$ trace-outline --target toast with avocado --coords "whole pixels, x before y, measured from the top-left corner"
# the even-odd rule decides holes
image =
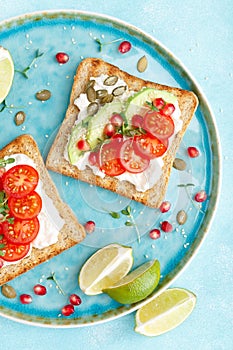
[[[34,139],[29,135],[21,135],[4,147],[0,152],[0,206],[1,210],[0,221],[0,286],[25,272],[48,260],[80,242],[85,238],[85,231],[82,225],[78,221],[69,206],[62,201],[56,188],[46,168],[38,147]]]
[[[75,75],[68,108],[64,119],[47,157],[46,164],[48,169],[115,192],[150,207],[158,208],[165,195],[173,162],[183,136],[198,105],[198,99],[193,92],[159,84],[133,76],[113,65],[97,58],[87,58],[80,63]]]

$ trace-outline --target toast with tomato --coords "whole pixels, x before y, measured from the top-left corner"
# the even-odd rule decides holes
[[[175,155],[185,132],[198,105],[198,99],[193,92],[174,87],[167,86],[144,80],[138,77],[131,75],[115,66],[97,58],[87,58],[80,63],[77,69],[71,93],[69,105],[63,122],[47,157],[46,164],[48,169],[89,183],[110,190],[151,207],[158,208],[165,195]]]
[[[62,201],[56,188],[46,168],[38,147],[34,139],[29,135],[22,135],[13,140],[0,151],[0,210],[1,208],[0,220],[0,285],[5,283],[40,264],[48,260],[80,242],[85,238],[85,231],[69,207]]]

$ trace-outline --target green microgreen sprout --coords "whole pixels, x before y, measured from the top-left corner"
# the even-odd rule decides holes
[[[117,219],[119,219],[120,218],[120,214],[118,212],[110,211],[109,214],[112,218]]]
[[[4,191],[0,191],[0,223],[6,221],[8,221],[11,225],[14,221],[14,218],[9,216],[9,209],[6,195]]]
[[[124,215],[128,216],[130,219],[131,220],[127,220],[125,223],[126,226],[134,226],[137,234],[138,242],[139,244],[141,240],[140,233],[139,231],[133,215],[132,212],[131,207],[128,205],[125,209],[121,210],[121,213]]]
[[[47,280],[52,280],[56,285],[60,292],[64,295],[66,295],[66,294],[60,285],[55,275],[55,272],[52,272],[51,276],[47,277]]]
[[[95,38],[94,41],[98,44],[99,48],[99,52],[101,52],[103,48],[103,46],[109,45],[122,40],[122,38],[113,40],[109,42],[100,42],[102,41],[98,38]]]
[[[11,164],[15,162],[15,159],[14,158],[10,158],[6,159],[1,158],[0,161],[0,168],[4,167],[8,164]]]
[[[0,256],[4,256],[5,254],[6,253],[2,250],[5,246],[5,244],[4,243],[0,243]],[[4,236],[2,235],[0,235],[0,242],[2,240]]]
[[[15,69],[15,72],[17,72],[21,74],[27,79],[29,78],[28,76],[28,72],[32,67],[34,63],[35,65],[36,60],[45,54],[42,51],[41,53],[39,49],[37,49],[35,53],[35,56],[31,62],[27,67],[22,70],[19,70]]]
[[[201,210],[200,206],[196,204],[196,203],[191,196],[189,191],[188,188],[195,186],[195,185],[191,183],[186,183],[188,184],[180,184],[176,186],[186,189],[185,190],[185,191],[193,206],[197,209],[203,214],[204,214],[206,213],[202,210]]]
[[[146,105],[152,110],[159,111],[159,109],[158,108],[154,106],[152,102],[146,101]]]
[[[128,217],[130,219],[126,221],[125,222],[125,226],[134,226],[137,234],[138,239],[138,243],[140,243],[141,239],[140,237],[140,233],[139,231],[133,215],[132,212],[131,207],[128,205],[127,207],[123,209],[119,212],[111,211],[106,210],[111,217],[115,219],[119,219],[120,218],[120,213],[124,215]]]

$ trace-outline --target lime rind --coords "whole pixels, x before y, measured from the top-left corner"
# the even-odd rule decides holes
[[[142,265],[123,278],[118,282],[111,287],[104,290],[103,291],[107,294],[113,299],[122,304],[132,304],[140,301],[144,299],[152,293],[157,286],[159,282],[160,278],[160,264],[158,260],[154,260],[146,263]]]

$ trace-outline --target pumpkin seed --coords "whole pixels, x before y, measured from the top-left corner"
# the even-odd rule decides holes
[[[45,101],[49,99],[50,99],[51,95],[51,92],[49,90],[43,89],[45,90],[42,90],[36,93],[36,98],[41,101]]]
[[[118,80],[118,77],[116,76],[111,76],[107,77],[104,81],[103,84],[107,86],[111,86],[115,85]]]
[[[108,94],[108,91],[105,89],[99,89],[101,90],[97,90],[96,93],[96,98],[99,99],[100,99]]]
[[[94,102],[91,102],[87,107],[87,114],[91,116],[97,113],[99,108],[99,107],[98,103]]]
[[[15,289],[11,286],[7,284],[5,284],[1,287],[1,291],[4,296],[11,299],[15,298],[17,295]]]
[[[173,167],[178,170],[182,171],[186,169],[186,163],[183,159],[177,158],[175,158],[173,163]]]
[[[146,69],[148,65],[148,61],[145,55],[143,56],[139,59],[137,64],[137,68],[139,72],[144,72]]]
[[[94,88],[90,86],[87,90],[86,92],[88,101],[90,102],[94,102],[96,99],[96,92]]]
[[[176,218],[176,219],[179,225],[184,225],[187,220],[187,212],[186,214],[185,210],[181,210],[177,213]]]
[[[86,87],[86,92],[89,87],[94,87],[95,83],[95,80],[89,80]]]
[[[24,123],[26,116],[26,114],[22,111],[20,111],[16,113],[14,119],[16,125],[18,126]]]
[[[109,103],[112,102],[113,98],[113,95],[111,94],[107,94],[107,95],[100,99],[100,103],[103,104]]]
[[[114,96],[118,96],[122,95],[125,91],[126,90],[126,86],[118,86],[120,87],[116,87],[112,92],[113,97]]]

